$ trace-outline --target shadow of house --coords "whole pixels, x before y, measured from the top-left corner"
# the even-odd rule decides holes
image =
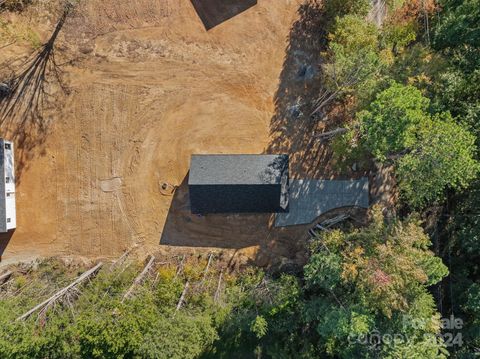
[[[256,255],[251,261],[257,265],[269,268],[273,267],[277,268],[286,263],[294,263],[302,266],[306,260],[306,244],[310,236],[307,231],[312,227],[312,223],[298,225],[286,227],[274,227],[275,215],[267,213],[209,214],[201,216],[191,213],[187,173],[181,184],[174,193],[171,204],[160,239],[159,244],[180,247],[235,249],[239,250],[255,246]],[[332,210],[316,219],[320,221],[345,212],[355,218],[360,218],[364,216],[366,210],[357,208],[344,208]]]
[[[216,26],[232,18],[257,4],[257,0],[191,0],[191,2],[207,31]]]
[[[269,223],[273,222],[273,216],[267,213],[253,214],[246,213],[234,214],[215,214],[199,215],[191,213],[189,189],[188,184],[188,172],[180,186],[175,191],[160,240],[160,244],[178,246],[199,247],[234,248],[238,249],[258,245],[262,237],[268,235]]]
[[[343,126],[344,121],[351,115],[347,106],[340,102],[333,102],[325,108],[323,112],[312,116],[316,100],[325,89],[322,68],[327,47],[327,26],[331,22],[324,13],[322,1],[316,0],[307,0],[299,6],[297,19],[292,25],[289,35],[282,69],[279,78],[279,85],[274,97],[275,112],[270,121],[270,142],[264,151],[268,153],[288,153],[290,157],[290,173],[292,178],[332,179],[338,176],[338,171],[335,167],[332,149],[329,141],[322,141],[316,136],[323,132]],[[353,177],[358,178],[367,174],[348,171],[347,178]]]
[[[13,235],[15,230],[11,230],[5,233],[0,233],[0,262],[2,261],[2,257]]]

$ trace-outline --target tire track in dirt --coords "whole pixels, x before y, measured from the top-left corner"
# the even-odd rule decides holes
[[[273,101],[285,54],[286,40],[297,9],[296,0],[274,5],[271,1],[260,0],[258,6],[224,23],[207,33],[188,0],[153,2],[149,0],[95,0],[85,3],[86,8],[64,28],[65,45],[73,52],[81,45],[88,43],[88,54],[68,70],[72,92],[66,101],[50,136],[45,144],[47,156],[54,154],[53,162],[39,156],[31,161],[31,168],[23,175],[18,208],[21,228],[15,233],[11,247],[12,253],[24,253],[34,245],[38,255],[73,254],[88,256],[115,256],[136,242],[142,242],[147,247],[157,249],[172,199],[159,193],[160,181],[180,185],[185,180],[191,153],[262,153],[269,141],[270,121],[275,107]],[[212,229],[199,221],[188,226],[192,235],[211,236],[213,243],[231,239],[231,233],[245,231],[242,227],[229,228],[221,220],[212,222]],[[236,239],[238,248],[258,243],[265,230],[266,218],[252,222],[248,232]],[[105,182],[119,177],[122,183],[109,190]],[[26,199],[41,208],[27,208]],[[55,182],[42,178],[54,174]]]

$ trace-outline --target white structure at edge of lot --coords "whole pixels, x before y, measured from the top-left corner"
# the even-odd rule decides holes
[[[15,194],[15,183],[14,160],[14,148],[12,142],[0,139],[0,174],[3,175],[3,179],[0,178],[0,233],[4,233],[12,229],[16,229],[16,217]]]

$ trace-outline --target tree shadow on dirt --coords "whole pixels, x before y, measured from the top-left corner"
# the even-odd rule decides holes
[[[29,57],[19,66],[20,70],[6,81],[6,88],[0,98],[0,125],[4,131],[4,136],[15,143],[16,179],[17,186],[20,182],[21,174],[33,156],[34,151],[41,153],[41,148],[48,134],[51,121],[43,116],[48,101],[54,104],[51,92],[53,85],[59,85],[65,94],[67,89],[62,80],[61,66],[57,62],[55,58],[55,43],[62,28],[73,7],[67,3],[64,8],[53,32],[48,41],[38,50]]]
[[[325,179],[332,178],[335,172],[332,166],[330,145],[328,141],[321,141],[315,136],[329,128],[333,128],[346,117],[342,105],[336,104],[325,109],[322,113],[311,115],[315,107],[315,100],[322,91],[322,52],[325,52],[327,45],[327,32],[326,28],[328,21],[325,15],[320,1],[310,0],[300,5],[298,9],[298,18],[293,24],[289,35],[284,62],[279,81],[279,86],[274,98],[275,106],[275,113],[271,120],[270,127],[271,141],[264,152],[271,153],[290,153],[290,174],[292,178],[320,178]]]

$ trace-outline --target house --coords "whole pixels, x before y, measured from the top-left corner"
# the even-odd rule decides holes
[[[275,213],[288,211],[288,155],[245,155],[192,155],[188,182],[191,208],[191,212],[195,214],[220,213]]]
[[[0,232],[4,233],[12,229],[16,228],[16,218],[15,195],[15,184],[14,161],[14,150],[12,142],[0,139],[0,172],[3,177],[0,181]]]

